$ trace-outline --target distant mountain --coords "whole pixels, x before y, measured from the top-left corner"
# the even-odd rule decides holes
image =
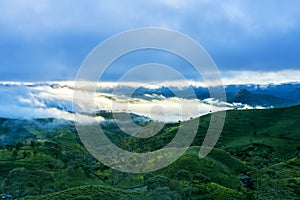
[[[253,98],[261,99],[262,100],[257,100],[251,103],[251,105],[258,105],[257,102],[258,102],[262,105],[278,107],[289,105],[293,105],[300,104],[300,83],[284,83],[282,84],[275,84],[259,85],[255,84],[241,85],[229,85],[225,86],[225,90],[228,102],[235,102],[239,103],[248,102],[252,102],[249,100],[243,102],[237,101],[239,98],[234,97],[239,91],[244,89],[246,90],[256,97],[250,97]],[[148,99],[148,97],[144,96],[145,94],[158,95],[168,98],[176,96],[183,98],[191,99],[195,97],[195,96],[191,94],[189,88],[179,88],[181,89],[175,87],[171,88],[163,87],[155,89],[140,87],[134,92],[133,96],[139,98]],[[197,98],[201,100],[205,99],[210,98],[209,90],[205,87],[201,87],[191,86],[194,91]]]
[[[228,99],[230,100],[233,96],[235,94],[241,89],[245,89],[253,94],[260,94],[271,95],[278,98],[291,100],[297,102],[299,105],[300,101],[300,84],[298,83],[284,83],[282,84],[277,84],[259,85],[255,84],[245,85],[227,85],[225,89],[226,90],[227,98]]]
[[[238,103],[247,104],[251,106],[255,106],[274,107],[281,107],[293,105],[297,103],[298,102],[292,101],[294,100],[283,99],[276,97],[272,95],[266,94],[254,94],[245,89],[240,89],[239,91],[230,98],[228,102],[232,103],[234,102]]]

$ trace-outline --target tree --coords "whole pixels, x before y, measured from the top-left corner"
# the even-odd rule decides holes
[[[23,196],[28,192],[26,188],[26,183],[24,180],[27,176],[28,178],[28,170],[27,170],[23,167],[19,168],[16,168],[10,171],[5,179],[4,178],[3,185],[3,191],[9,193],[18,198]]]
[[[61,150],[57,148],[53,147],[50,147],[48,150],[51,154],[55,156],[56,160],[61,154]]]
[[[169,181],[166,177],[162,176],[154,176],[152,177],[151,177],[145,180],[145,184],[147,185],[149,190],[153,190],[158,187],[167,187],[169,182]]]
[[[33,148],[37,147],[36,146],[36,141],[35,140],[31,140],[30,142],[30,146]]]
[[[14,146],[10,144],[8,144],[4,147],[8,150],[11,151],[12,150]]]
[[[34,171],[26,169],[23,167],[19,168],[16,168],[10,171],[7,176],[4,180],[2,185],[3,187],[3,191],[4,191],[11,194],[17,198],[26,196],[31,195],[43,194],[49,192],[53,192],[55,189],[55,184],[54,186],[55,181],[53,175],[49,172],[45,170],[40,170]]]
[[[12,155],[12,159],[15,160],[16,159],[18,155],[18,151],[15,149],[14,151],[13,149]]]
[[[184,169],[180,169],[176,174],[176,178],[179,180],[186,180],[190,181],[191,179],[190,173],[186,170]]]
[[[146,195],[146,199],[149,200],[179,200],[181,199],[178,193],[174,191],[169,191],[171,190],[167,187],[157,187],[157,188],[151,191]]]
[[[184,197],[184,191],[182,187],[182,186],[179,181],[175,180],[170,180],[169,183],[169,185],[168,185],[171,190],[171,191],[175,191],[179,194],[180,194],[181,197]]]
[[[40,146],[40,143],[39,142],[35,140],[31,140],[30,145],[33,149],[34,148]]]
[[[19,142],[16,144],[16,149],[19,150],[23,147],[23,143]]]
[[[25,158],[29,156],[31,154],[29,152],[25,151],[23,151],[23,158]]]
[[[209,177],[204,175],[200,173],[196,173],[193,178],[195,180],[197,180],[202,183],[207,183],[211,182],[210,178]]]
[[[36,179],[35,181],[38,189],[39,194],[41,195],[46,187],[49,188],[54,188],[54,179],[53,175],[49,172],[45,170],[36,170],[34,174]]]

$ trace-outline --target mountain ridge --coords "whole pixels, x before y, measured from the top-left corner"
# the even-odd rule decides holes
[[[272,95],[266,94],[254,94],[243,88],[244,89],[241,89],[231,97],[231,99],[227,102],[234,103],[240,103],[249,105],[255,107],[255,106],[272,107],[282,107],[289,106],[297,104],[297,102],[291,100],[278,98]]]

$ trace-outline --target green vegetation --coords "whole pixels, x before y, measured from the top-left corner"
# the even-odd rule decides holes
[[[210,114],[189,122],[200,120],[198,133],[192,145],[183,156],[169,166],[153,173],[137,174],[123,173],[112,169],[100,163],[91,156],[82,145],[72,122],[67,122],[49,126],[49,123],[55,123],[53,119],[39,120],[35,123],[24,121],[14,121],[7,119],[0,119],[0,136],[5,139],[0,147],[0,193],[10,194],[16,199],[96,199],[216,199],[297,199],[300,195],[300,106],[263,110],[237,110],[227,111],[227,117],[222,134],[216,146],[206,158],[199,159],[198,154],[209,124]],[[115,124],[103,126],[108,137],[120,147],[133,152],[146,152],[160,148],[173,139],[180,125],[184,127],[185,123],[168,124],[156,135],[147,139],[138,139],[122,133]],[[20,137],[13,137],[8,139],[5,135],[11,135],[15,133]],[[17,131],[23,131],[24,136]]]

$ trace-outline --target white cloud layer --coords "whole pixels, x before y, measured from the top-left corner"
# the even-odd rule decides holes
[[[55,118],[69,120],[74,120],[72,104],[73,96],[73,90],[68,81],[69,86],[68,87],[64,81],[63,83],[53,85],[45,84],[38,84],[4,83],[0,84],[0,93],[2,94],[0,98],[0,117],[29,119],[34,118]],[[77,101],[75,107],[79,109],[77,111],[88,113],[101,110],[104,110],[120,112],[129,112],[148,117],[154,120],[163,121],[173,121],[184,120],[211,112],[227,109],[229,109],[229,107],[217,105],[211,105],[204,103],[197,99],[183,99],[175,97],[167,98],[157,95],[148,94],[147,99],[139,98],[132,98],[128,99],[123,96],[99,92],[95,94],[94,103],[91,107],[87,106],[88,104],[87,100],[90,93],[88,90],[80,91],[80,101]],[[82,120],[89,121],[89,116],[85,114],[81,114]],[[98,117],[97,120],[104,120]]]
[[[229,71],[221,72],[222,76],[222,80],[224,85],[237,84],[257,84],[261,85],[270,84],[279,84],[293,82],[300,82],[300,70],[283,70],[279,71]]]
[[[300,70],[282,70],[278,71],[227,71],[221,72],[221,77],[223,85],[241,85],[254,84],[259,85],[276,84],[289,83],[293,82],[296,83],[300,83]],[[167,80],[162,82],[156,83],[151,83],[129,82],[102,82],[97,84],[101,88],[111,89],[117,86],[124,87],[124,86],[135,87],[143,87],[151,89],[155,89],[163,87],[172,87],[181,88],[185,86],[181,81],[171,80],[169,81]],[[207,87],[206,83],[202,81],[186,81],[191,85],[197,87]],[[86,85],[93,84],[93,83],[86,82]]]
[[[176,97],[167,98],[163,96],[144,93],[144,97],[126,98],[121,94],[112,94],[111,92],[114,88],[118,87],[126,89],[126,87],[137,88],[142,86],[149,89],[156,89],[162,87],[166,87],[179,89],[183,86],[179,82],[173,81],[165,81],[165,82],[154,84],[150,84],[134,82],[106,82],[98,83],[98,89],[92,106],[90,108],[87,100],[92,91],[89,90],[91,82],[86,82],[83,90],[79,91],[80,99],[75,106],[78,110],[74,111],[88,112],[92,112],[100,110],[121,111],[129,112],[148,117],[155,120],[164,121],[171,121],[186,120],[192,117],[196,117],[207,113],[234,108],[238,108],[242,109],[251,107],[240,104],[231,104],[213,99],[209,98],[202,101],[195,99],[183,99]],[[4,82],[0,83],[0,117],[15,118],[60,118],[70,120],[74,119],[72,103],[73,103],[74,81],[67,81],[65,82],[24,83],[20,82]],[[300,77],[300,70],[283,70],[285,71],[272,72],[234,71],[223,73],[223,81],[224,85],[235,84],[258,84],[263,85],[274,84],[278,84],[290,82],[295,82],[299,83]],[[189,83],[193,86],[206,87],[205,83],[192,81]],[[82,114],[82,118],[88,121],[89,117],[86,115]],[[100,116],[99,120],[103,120]]]

